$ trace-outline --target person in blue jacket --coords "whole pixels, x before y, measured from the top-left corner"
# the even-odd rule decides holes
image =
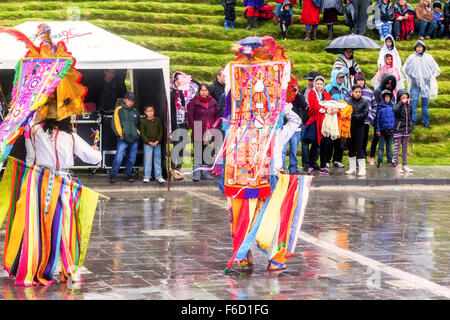
[[[383,101],[378,104],[377,111],[377,124],[376,133],[379,138],[378,152],[377,167],[379,167],[383,164],[384,148],[386,143],[387,161],[387,165],[390,167],[394,167],[393,160],[393,138],[395,122],[395,115],[393,109],[394,104],[392,101],[392,92],[388,90],[383,90],[381,94]]]

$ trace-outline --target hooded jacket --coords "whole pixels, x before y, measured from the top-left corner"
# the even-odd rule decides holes
[[[244,6],[247,6],[259,9],[263,7],[264,5],[264,0],[244,0],[243,3]]]
[[[284,20],[286,26],[289,26],[291,23],[291,19],[292,17],[289,10],[285,10],[285,6],[288,5],[292,7],[292,5],[289,0],[285,0],[282,5],[281,8],[279,18],[281,24]]]
[[[404,134],[408,135],[413,131],[414,125],[412,119],[412,108],[409,103],[403,104],[400,99],[401,95],[405,94],[409,95],[406,89],[400,89],[397,95],[397,99],[398,103],[394,106],[393,110],[395,115],[395,123],[394,127],[395,131],[395,134]]]
[[[378,88],[376,88],[374,92],[375,98],[378,104],[383,101],[382,97],[381,95],[382,91],[386,89],[391,91],[391,92],[395,89],[397,81],[396,82],[395,76],[392,75],[387,73],[384,73],[381,78],[380,85]],[[387,83],[390,79],[392,82],[392,88],[388,88],[387,85]]]
[[[424,20],[431,22],[434,20],[434,11],[431,6],[431,0],[426,8],[423,2],[423,0],[421,0],[418,4],[415,9],[415,16],[414,23]]]
[[[386,5],[386,7],[382,2],[382,0],[378,0],[376,5],[380,8],[380,20],[385,22],[388,21],[393,21],[395,14],[394,7],[393,3],[389,8],[389,5],[391,2],[392,1],[388,0],[388,2]]]
[[[341,100],[345,100],[346,95],[349,90],[344,84],[344,80],[339,86],[337,82],[337,77],[339,74],[343,74],[345,78],[345,75],[349,72],[346,70],[334,70],[331,75],[330,83],[324,88],[330,95],[332,99],[333,100],[337,101]]]
[[[320,101],[325,100],[332,100],[328,92],[323,88],[322,94],[322,98],[319,102],[319,97],[320,93],[316,92],[315,87],[316,82],[319,78],[325,82],[323,77],[319,76],[314,81],[314,89],[311,89],[308,94],[308,102],[309,108],[308,115],[309,119],[306,125],[312,124],[312,123],[316,122],[317,132],[317,141],[319,145],[323,137],[322,132],[321,134],[322,129],[322,125],[324,120],[327,109],[319,104]]]

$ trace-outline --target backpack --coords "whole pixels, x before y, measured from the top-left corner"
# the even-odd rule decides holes
[[[272,19],[274,16],[274,6],[270,4],[265,4],[261,9],[260,7],[259,13],[260,11],[259,17],[263,19],[268,20]]]

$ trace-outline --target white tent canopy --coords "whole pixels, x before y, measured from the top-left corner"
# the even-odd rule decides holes
[[[116,35],[85,21],[57,21],[55,22],[44,22],[51,27],[52,38],[55,44],[62,40],[77,61],[76,68],[81,69],[165,69],[169,70],[169,57],[157,53],[142,47],[124,39]],[[0,52],[0,69],[13,69],[19,59],[25,55],[26,51],[24,44],[17,41],[11,36],[4,34],[0,34],[0,40],[3,48]],[[14,28],[26,34],[32,41],[37,31],[37,27],[41,22],[33,22],[26,22],[14,27]]]
[[[126,69],[133,70],[158,69],[162,70],[164,81],[165,94],[168,104],[170,100],[170,89],[169,82],[170,78],[169,61],[169,57],[157,53],[126,40],[116,35],[85,21],[65,21],[43,22],[32,21],[23,23],[14,27],[25,34],[33,41],[39,24],[46,23],[51,29],[51,36],[55,44],[60,41],[64,41],[68,51],[71,52],[76,61],[76,69]],[[27,50],[23,42],[18,42],[14,37],[0,32],[0,41],[1,45],[0,54],[0,71],[3,69],[14,69],[18,60],[24,56]],[[130,72],[132,89],[134,87],[133,72]]]

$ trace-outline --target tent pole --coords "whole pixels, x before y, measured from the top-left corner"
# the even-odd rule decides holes
[[[133,69],[129,69],[130,82],[131,92],[135,93],[134,76],[134,71]]]

